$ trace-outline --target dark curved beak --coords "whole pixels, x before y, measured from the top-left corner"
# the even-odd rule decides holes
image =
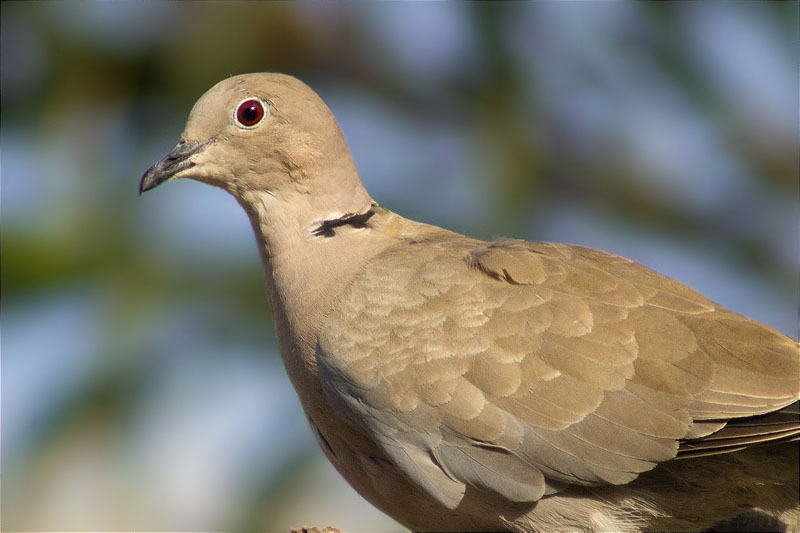
[[[208,143],[193,141],[185,141],[181,140],[172,151],[148,169],[141,178],[139,186],[139,194],[151,189],[172,178],[180,172],[192,167],[196,164],[190,161],[190,157],[204,149]]]

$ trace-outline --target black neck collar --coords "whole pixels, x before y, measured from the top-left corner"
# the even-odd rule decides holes
[[[350,226],[356,228],[366,228],[369,220],[375,213],[374,209],[370,209],[363,214],[347,214],[339,218],[327,220],[320,223],[318,227],[313,230],[312,234],[316,236],[329,237],[335,236],[335,228],[343,226]]]

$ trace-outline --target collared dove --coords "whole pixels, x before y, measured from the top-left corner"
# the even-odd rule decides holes
[[[676,281],[625,258],[585,247],[507,239],[485,242],[402,217],[379,206],[365,191],[333,114],[310,87],[287,75],[267,73],[234,76],[215,85],[196,102],[177,147],[143,174],[140,193],[173,178],[191,178],[228,190],[248,213],[260,251],[282,359],[322,450],[347,481],[371,503],[413,530],[699,530],[754,507],[798,524],[798,398],[800,394],[800,343],[774,330],[726,309]]]

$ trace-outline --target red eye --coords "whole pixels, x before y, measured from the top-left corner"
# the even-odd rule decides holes
[[[265,112],[262,102],[256,99],[249,99],[242,102],[237,109],[236,117],[239,123],[247,127],[251,127],[259,123],[263,119]]]

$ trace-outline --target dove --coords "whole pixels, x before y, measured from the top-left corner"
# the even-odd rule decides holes
[[[378,205],[365,190],[333,113],[312,89],[294,77],[274,72],[231,76],[212,87],[194,105],[177,146],[142,175],[139,194],[172,179],[188,178],[222,188],[235,198],[250,218],[265,272],[267,292],[282,360],[320,447],[336,469],[368,501],[410,529],[421,531],[702,530],[752,508],[798,528],[798,399],[800,395],[800,344],[794,339],[721,306],[679,282],[624,257],[586,247],[508,239],[486,242],[402,217]]]

